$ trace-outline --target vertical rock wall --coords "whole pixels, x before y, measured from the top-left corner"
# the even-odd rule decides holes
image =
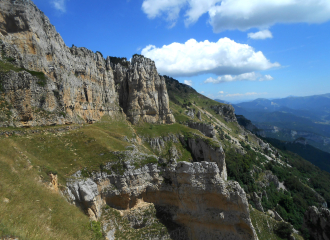
[[[63,113],[49,121],[58,123],[60,117],[65,114],[65,122],[95,122],[105,114],[111,115],[123,109],[133,124],[139,121],[167,123],[173,123],[175,120],[169,108],[169,103],[165,81],[158,74],[154,62],[141,56],[134,56],[131,63],[126,61],[125,66],[112,64],[109,57],[105,59],[99,51],[95,53],[85,48],[67,47],[59,34],[46,16],[29,0],[1,0],[0,5],[0,27],[1,49],[4,55],[11,58],[16,66],[35,71],[42,72],[47,76],[47,80],[42,85],[46,88],[53,86],[51,95],[44,95],[45,102],[54,97],[58,99],[51,110],[46,104],[43,109],[52,112]],[[36,113],[32,113],[31,117],[28,122],[32,125],[39,125],[34,121]],[[6,95],[14,89],[4,89],[3,94]],[[18,110],[18,118],[12,122],[20,121],[20,114]],[[28,92],[32,90],[27,87],[21,88]],[[31,108],[37,107],[30,102]]]
[[[72,201],[79,205],[84,207],[86,212],[93,218],[98,218],[101,214],[100,210],[104,204],[119,209],[130,209],[135,207],[138,203],[147,202],[155,205],[160,217],[164,217],[169,225],[172,221],[184,232],[179,239],[188,239],[193,240],[197,239],[246,240],[254,240],[258,239],[250,219],[249,208],[245,193],[237,182],[223,180],[218,167],[215,163],[205,162],[197,162],[193,163],[181,162],[163,168],[157,167],[157,164],[149,164],[139,169],[133,170],[128,170],[122,175],[102,173],[94,173],[90,179],[79,179],[79,173],[68,183],[67,194]]]

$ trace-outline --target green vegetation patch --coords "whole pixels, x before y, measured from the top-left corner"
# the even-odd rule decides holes
[[[0,151],[0,213],[0,238],[8,236],[13,236],[22,239],[48,240],[49,239],[93,239],[94,233],[87,228],[90,225],[88,217],[76,207],[67,203],[67,201],[60,195],[49,190],[43,182],[39,180],[40,173],[37,167],[31,165],[28,157],[18,149],[16,143],[12,141],[2,141]]]
[[[48,174],[57,172],[61,183],[65,184],[65,179],[77,171],[85,169],[89,172],[100,170],[100,165],[112,161],[118,162],[118,158],[112,151],[124,151],[125,147],[130,145],[128,142],[124,141],[120,126],[109,131],[105,130],[107,124],[103,122],[99,124],[87,125],[79,129],[56,133],[44,131],[29,135],[23,136],[16,136],[0,139],[0,143],[10,143],[15,145],[19,151],[25,154],[30,160],[34,166],[39,166],[42,176],[46,179]],[[124,123],[119,123],[113,121],[114,126],[119,126]],[[113,127],[109,122],[109,128]]]
[[[256,232],[259,239],[260,240],[275,240],[290,239],[288,238],[283,238],[279,237],[284,235],[286,236],[289,231],[285,231],[287,230],[287,224],[279,222],[272,218],[270,216],[255,209],[250,206],[250,214],[251,220]],[[302,240],[305,239],[301,236],[297,234],[293,234],[294,237],[298,240]],[[284,228],[281,226],[285,224]]]
[[[47,78],[45,74],[42,72],[32,71],[24,68],[20,68],[12,64],[13,61],[4,61],[0,60],[0,72],[5,73],[6,73],[12,70],[13,71],[17,72],[26,71],[30,73],[33,76],[37,77],[40,80],[36,83],[41,86],[45,86],[47,82]],[[1,87],[0,90],[1,92]],[[0,82],[1,84],[1,80]]]
[[[146,206],[141,208],[137,208],[129,212],[127,211],[122,211],[122,213],[115,209],[108,206],[104,208],[104,213],[102,217],[102,223],[111,222],[113,225],[108,227],[108,231],[111,230],[115,230],[114,237],[119,240],[134,239],[140,240],[138,239],[157,239],[161,236],[163,240],[171,239],[169,235],[166,227],[157,219],[156,214],[156,210],[153,204],[149,204]],[[138,224],[130,221],[130,219],[137,219]]]

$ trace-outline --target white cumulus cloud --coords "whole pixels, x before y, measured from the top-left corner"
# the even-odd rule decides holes
[[[222,38],[215,42],[210,42],[206,40],[198,43],[195,39],[191,39],[184,43],[173,43],[159,48],[153,45],[149,45],[142,50],[141,54],[155,61],[158,71],[162,74],[180,77],[181,76],[194,76],[206,73],[212,73],[218,75],[236,75],[246,73],[250,73],[254,71],[265,70],[275,67],[279,67],[280,63],[272,63],[265,57],[261,51],[256,52],[252,47],[246,44],[240,44],[228,38]]]
[[[224,94],[224,91],[219,91],[219,94]]]
[[[163,14],[167,15],[166,16],[167,21],[172,22],[173,27],[179,15],[181,8],[184,7],[187,1],[185,0],[167,0],[163,1],[155,0],[145,0],[142,5],[142,10],[147,14],[148,18],[152,19],[156,17],[160,17]]]
[[[192,80],[184,80],[184,84],[189,85],[187,86],[192,86],[193,85]]]
[[[66,12],[65,0],[52,0],[52,4],[55,8],[56,9],[62,12]]]
[[[250,81],[266,81],[273,80],[273,79],[270,75],[266,75],[262,76],[261,74],[253,72],[249,72],[251,73],[246,73],[234,76],[232,75],[228,75],[220,76],[216,78],[213,78],[211,77],[205,80],[204,83],[212,83],[216,84],[220,83],[238,81],[245,81],[243,80]]]
[[[255,39],[262,39],[273,38],[273,37],[272,33],[268,30],[263,30],[258,32],[252,33],[248,33],[248,38]]]
[[[321,23],[330,20],[330,0],[240,0],[165,0],[161,1],[157,0],[144,0],[142,6],[142,10],[146,13],[149,18],[153,18],[165,15],[168,21],[175,22],[178,18],[181,10],[185,10],[185,24],[188,25],[197,21],[203,14],[208,13],[209,17],[209,22],[213,27],[214,32],[220,32],[229,29],[238,29],[244,31],[251,28],[268,28],[277,23],[297,23],[301,22],[308,23]]]

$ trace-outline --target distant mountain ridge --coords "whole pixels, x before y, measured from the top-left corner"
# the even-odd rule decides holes
[[[246,110],[251,112],[258,111],[269,112],[278,111],[282,111],[292,113],[296,115],[318,120],[329,116],[330,112],[330,93],[326,94],[301,97],[290,97],[279,99],[274,99],[270,100],[262,98],[257,99],[249,102],[244,102],[237,104],[233,105],[238,106]]]
[[[309,144],[324,151],[330,152],[330,93],[326,94],[301,97],[289,97],[281,99],[272,99],[272,100],[261,98],[251,101],[232,105],[234,106],[236,115],[242,115],[251,121],[260,130],[260,134],[264,137],[274,138],[286,141],[294,141],[297,137],[302,137],[306,138]]]

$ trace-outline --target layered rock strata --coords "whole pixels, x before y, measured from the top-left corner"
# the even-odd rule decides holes
[[[96,218],[100,215],[100,209],[105,204],[118,209],[129,209],[134,207],[137,203],[142,201],[154,204],[162,217],[167,216],[167,222],[173,222],[184,231],[185,239],[240,239],[244,240],[253,239],[258,239],[250,219],[247,199],[244,191],[237,182],[230,181],[226,182],[221,176],[221,172],[215,163],[205,162],[197,162],[193,163],[181,162],[176,164],[172,164],[164,168],[158,167],[157,164],[148,164],[139,169],[131,170],[127,170],[123,175],[109,174],[105,172],[99,173],[94,173],[92,177],[87,179],[80,178],[79,173],[68,184],[68,195],[71,196],[71,200],[82,206],[85,206],[87,212]]]
[[[67,47],[61,37],[56,31],[54,26],[50,24],[49,19],[29,0],[2,0],[0,4],[0,28],[1,48],[3,55],[18,67],[44,73],[47,79],[41,81],[39,95],[42,94],[43,104],[35,97],[35,88],[32,84],[23,86],[14,81],[11,88],[1,90],[3,96],[9,104],[15,105],[18,100],[14,101],[7,95],[17,95],[17,89],[32,97],[25,99],[25,106],[32,109],[37,107],[43,110],[58,115],[46,121],[49,125],[63,122],[93,122],[98,120],[105,114],[112,115],[123,109],[132,123],[136,123],[140,121],[166,123],[171,123],[175,121],[170,109],[165,80],[158,75],[154,62],[141,56],[134,55],[131,62],[112,64],[109,57],[105,58],[99,51],[95,53],[85,48]],[[8,120],[7,125],[23,124],[28,125],[38,125],[37,117],[38,113],[32,110],[28,115],[25,109],[14,108],[11,110],[17,112],[18,117]]]

